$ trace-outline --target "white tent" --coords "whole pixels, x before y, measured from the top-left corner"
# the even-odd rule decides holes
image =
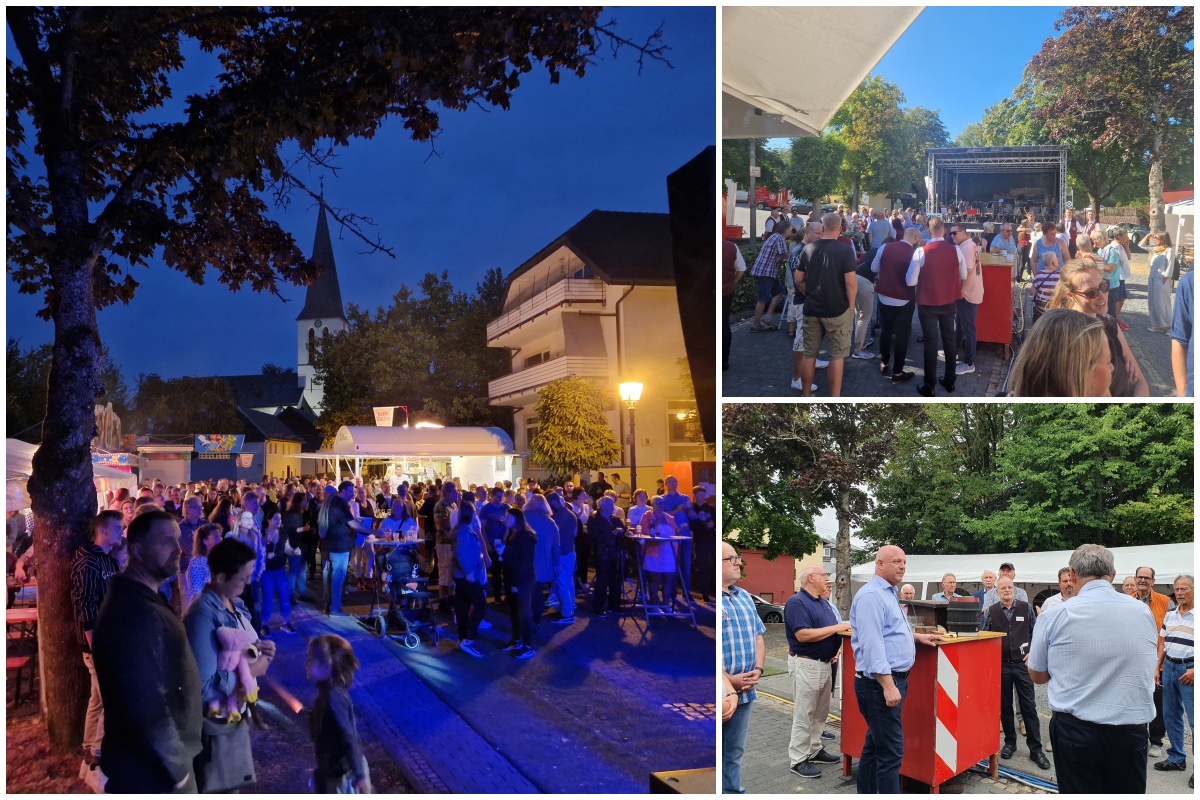
[[[1165,205],[1165,230],[1170,233],[1177,253],[1181,247],[1186,247],[1194,254],[1194,197]]]
[[[755,7],[728,6],[723,9],[722,139],[817,136],[828,124],[841,105],[918,16],[924,7],[869,7],[840,4],[835,6]],[[811,79],[812,71],[819,68],[820,78]]]
[[[1059,568],[1066,567],[1073,550],[1062,550],[1028,553],[1005,553],[958,555],[908,555],[904,583],[911,583],[917,590],[918,599],[926,599],[930,593],[920,591],[922,585],[939,584],[944,574],[948,572],[955,574],[959,586],[978,584],[984,569],[996,572],[1001,563],[1012,563],[1016,571],[1016,582],[1027,589],[1038,586],[1057,586]],[[1155,571],[1158,584],[1170,584],[1178,574],[1193,572],[1195,543],[1189,543],[1110,548],[1114,555],[1118,580],[1133,573],[1138,566],[1151,566]],[[856,584],[865,583],[874,573],[874,560],[852,568],[852,581]]]
[[[30,507],[30,502],[27,491],[27,482],[32,472],[32,459],[39,446],[14,439],[6,439],[6,508],[8,512]],[[123,487],[133,490],[137,485],[137,479],[133,475],[111,467],[100,465],[93,465],[93,472],[99,503],[103,505],[103,491],[110,489],[114,490]]]

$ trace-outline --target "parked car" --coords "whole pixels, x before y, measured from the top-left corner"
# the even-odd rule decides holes
[[[790,207],[792,212],[807,215],[811,213],[813,208],[811,204],[807,201],[802,199],[797,199],[792,201]]]
[[[761,620],[765,623],[779,623],[783,622],[784,606],[767,601],[756,595],[750,594]]]

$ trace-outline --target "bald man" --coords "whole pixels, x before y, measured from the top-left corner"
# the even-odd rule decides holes
[[[903,754],[902,704],[907,691],[907,675],[915,661],[915,642],[933,646],[943,641],[942,637],[931,634],[913,634],[901,610],[896,588],[900,583],[906,570],[906,555],[900,547],[887,545],[879,550],[875,562],[875,575],[855,596],[850,610],[851,644],[858,668],[855,674],[854,689],[857,702],[868,728],[859,765],[857,788],[859,794],[900,794],[899,772]]]

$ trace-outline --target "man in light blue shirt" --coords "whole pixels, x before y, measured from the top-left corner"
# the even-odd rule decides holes
[[[935,594],[931,599],[937,601],[947,601],[954,596],[956,585],[956,576],[952,573],[945,573],[941,583],[942,591]]]
[[[850,609],[851,645],[857,667],[854,689],[859,708],[868,726],[859,766],[857,788],[859,794],[900,793],[899,774],[903,753],[902,705],[907,689],[907,675],[916,659],[915,642],[933,646],[943,640],[940,636],[929,634],[913,634],[900,608],[896,587],[902,581],[906,566],[905,552],[897,546],[885,545],[877,554],[875,575],[855,596]]]
[[[1077,588],[1076,597],[1043,613],[1034,629],[1027,665],[1033,683],[1048,684],[1048,699],[1053,715],[1049,726],[1060,793],[1102,793],[1145,794],[1148,740],[1147,725],[1155,716],[1154,679],[1157,656],[1157,636],[1153,615],[1145,605],[1113,589],[1111,582],[1115,575],[1113,553],[1100,545],[1086,544],[1074,551],[1069,562],[1071,581]],[[1121,631],[1119,646],[1114,646],[1113,631]]]

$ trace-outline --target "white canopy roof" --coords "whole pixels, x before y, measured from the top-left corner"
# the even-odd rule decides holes
[[[1067,566],[1072,550],[1026,553],[1003,553],[968,555],[908,555],[904,583],[938,583],[946,572],[954,573],[960,583],[977,583],[984,570],[997,571],[1001,563],[1010,562],[1015,566],[1017,584],[1057,584],[1058,569]],[[1112,548],[1118,579],[1131,575],[1138,566],[1151,566],[1155,571],[1158,583],[1170,583],[1179,573],[1191,574],[1194,569],[1194,543],[1183,543]],[[854,582],[866,582],[874,573],[874,559],[870,562],[853,567],[852,578]]]
[[[1180,216],[1194,216],[1194,197],[1165,205],[1165,213]]]
[[[27,492],[26,484],[32,472],[32,458],[40,446],[15,439],[6,439],[6,508],[10,511],[29,507],[30,503]],[[113,488],[126,487],[132,489],[136,487],[138,481],[132,474],[108,466],[93,464],[93,472],[96,485],[102,488]]]
[[[853,91],[916,18],[925,7],[875,7],[837,5],[825,7],[724,7],[723,12],[722,139],[818,136]],[[822,66],[820,78],[808,79],[813,67]]]
[[[508,434],[499,428],[483,427],[409,428],[402,427],[342,426],[337,433],[332,449],[308,455],[321,457],[384,458],[518,455]]]

